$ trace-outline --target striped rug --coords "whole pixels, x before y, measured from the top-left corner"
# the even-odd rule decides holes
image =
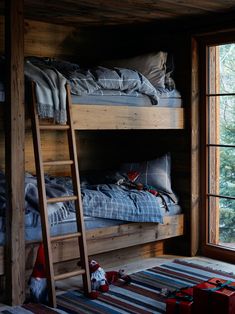
[[[168,262],[159,266],[132,274],[132,283],[128,285],[118,282],[114,285],[111,285],[108,293],[101,294],[97,300],[91,300],[87,298],[79,291],[69,291],[57,297],[58,308],[63,310],[68,313],[88,314],[101,314],[105,313],[110,314],[130,314],[165,313],[165,298],[163,295],[165,291],[171,291],[181,287],[192,286],[213,277],[235,280],[235,266],[234,272],[230,273],[216,269],[212,269],[205,264],[198,262],[189,262],[184,259],[177,259],[172,262]]]
[[[31,304],[26,304],[22,306],[7,307],[3,310],[0,311],[0,313],[7,314],[33,314],[31,313],[38,314],[58,314],[58,313],[62,314],[66,314],[67,313],[63,311],[58,309],[53,309],[43,305],[39,304],[35,304],[29,303]]]

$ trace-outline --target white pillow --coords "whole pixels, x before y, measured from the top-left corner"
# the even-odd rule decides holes
[[[165,78],[166,68],[167,52],[160,51],[156,53],[150,53],[138,56],[132,58],[124,59],[111,60],[103,62],[104,65],[107,66],[127,68],[138,71],[143,74],[152,84],[156,88],[165,88]]]

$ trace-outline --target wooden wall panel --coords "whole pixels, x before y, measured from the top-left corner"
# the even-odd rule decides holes
[[[28,20],[25,20],[24,25],[25,36],[24,39],[25,52],[25,56],[39,56],[60,57],[71,58],[71,55],[77,54],[76,53],[73,48],[73,39],[74,29],[73,27],[63,26],[41,22]],[[0,52],[2,53],[4,50],[4,18],[0,15]]]
[[[54,160],[56,159],[61,160],[65,160],[69,159],[68,155],[68,151],[66,150],[67,142],[67,138],[65,133],[61,132],[45,132],[40,133],[42,134],[42,143],[43,155],[45,160]],[[25,170],[30,173],[35,174],[36,173],[35,168],[34,154],[32,137],[32,133],[30,127],[30,122],[27,118],[27,125],[25,133]],[[52,175],[70,175],[70,167],[63,167],[65,168],[52,166],[45,168],[46,172]],[[0,118],[0,147],[4,147],[5,139],[3,128],[3,123],[1,115]],[[0,170],[5,170],[5,154],[4,149],[0,149]]]
[[[144,160],[152,159],[166,152],[171,152],[172,156],[172,180],[175,191],[184,197],[189,195],[189,187],[188,180],[190,176],[189,162],[187,152],[188,148],[185,141],[185,130],[167,130],[169,131],[154,130],[136,131],[111,131],[107,132],[103,131],[98,132],[86,131],[78,131],[78,147],[80,147],[78,154],[80,163],[81,170],[86,171],[90,169],[98,170],[101,169],[118,169],[122,162]]]

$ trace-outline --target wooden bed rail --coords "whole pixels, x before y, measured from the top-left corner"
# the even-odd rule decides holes
[[[150,107],[121,106],[101,105],[80,105],[74,104],[72,108],[74,124],[74,128],[78,130],[111,130],[118,129],[122,130],[133,129],[184,129],[184,108],[171,108],[154,106]]]
[[[113,251],[135,246],[140,246],[147,243],[151,243],[164,240],[166,239],[183,235],[184,227],[184,217],[183,213],[178,215],[164,217],[164,224],[148,223],[130,223],[104,228],[99,228],[86,231],[87,244],[89,256],[109,252],[111,256]],[[57,263],[63,262],[79,258],[79,254],[74,253],[74,239],[67,239],[52,243],[53,261]],[[35,257],[37,252],[38,242],[28,242],[26,245],[26,269],[31,269],[34,264]],[[0,245],[0,275],[4,274],[3,262],[4,260],[4,247]]]

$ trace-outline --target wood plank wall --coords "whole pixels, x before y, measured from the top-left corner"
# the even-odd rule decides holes
[[[25,20],[24,27],[25,34],[24,39],[25,52],[25,56],[41,56],[60,57],[71,58],[72,55],[74,55],[73,44],[73,37],[75,29],[73,27],[69,27],[35,21]],[[4,50],[4,17],[0,15],[0,52],[2,53]]]
[[[25,20],[25,55],[47,56],[75,60],[84,64],[95,64],[103,58],[124,57],[151,51],[165,50],[171,52],[175,59],[175,80],[178,88],[181,92],[186,113],[186,129],[176,131],[172,130],[160,131],[123,131],[97,132],[80,131],[78,135],[79,153],[79,161],[82,170],[112,167],[119,164],[121,160],[126,160],[138,157],[142,159],[148,159],[167,151],[172,151],[173,186],[180,197],[182,206],[188,218],[189,217],[191,196],[190,189],[191,182],[190,177],[190,132],[189,128],[190,106],[190,40],[188,34],[183,32],[174,33],[174,30],[155,30],[148,27],[144,28],[109,28],[79,30],[74,28],[33,21]],[[48,136],[46,133],[43,140],[46,144],[45,158],[51,159],[55,156],[66,160],[65,152],[59,149],[59,145],[67,140],[58,133]],[[26,133],[25,154],[26,170],[35,173],[34,158],[30,126],[27,121]],[[178,251],[182,251],[185,255],[189,250],[190,239],[187,235],[182,242],[178,241],[173,247]],[[0,51],[3,51],[3,18],[0,17]],[[4,168],[4,150],[0,150],[0,168]],[[3,132],[0,132],[0,146],[4,147],[4,139]],[[189,234],[190,225],[186,222],[186,233]],[[67,174],[67,170],[63,173],[56,173],[60,175]]]

